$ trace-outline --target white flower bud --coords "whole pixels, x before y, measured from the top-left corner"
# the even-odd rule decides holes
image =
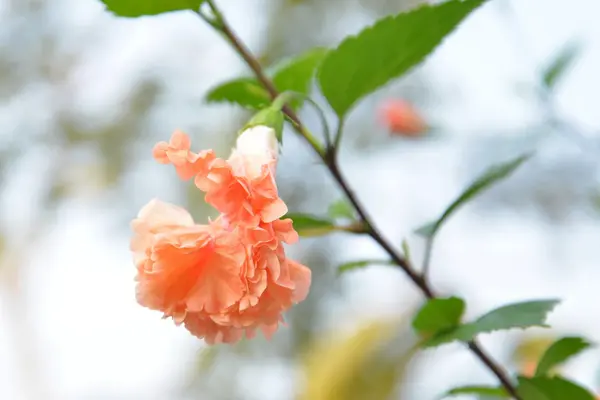
[[[272,158],[277,158],[279,146],[275,130],[270,127],[262,125],[258,125],[247,129],[240,134],[237,140],[236,149],[239,154],[250,156],[263,156],[266,154]]]
[[[254,178],[260,176],[263,165],[268,165],[274,171],[278,155],[279,144],[276,136],[276,132],[273,128],[263,125],[256,125],[245,130],[240,134],[237,140],[236,146],[228,160],[239,168],[243,168],[244,173],[250,178]]]

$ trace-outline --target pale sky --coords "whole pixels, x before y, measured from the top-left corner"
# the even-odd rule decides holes
[[[84,201],[72,201],[60,215],[59,223],[32,256],[25,280],[30,315],[21,321],[32,329],[41,365],[42,383],[50,387],[57,400],[115,399],[124,400],[171,400],[170,391],[182,383],[197,341],[186,332],[134,303],[133,271],[126,233],[114,235],[110,210],[100,211]],[[530,122],[533,111],[515,99],[512,85],[532,78],[530,63],[549,59],[552,50],[573,38],[584,39],[584,54],[560,87],[558,98],[563,111],[589,130],[600,129],[598,106],[600,50],[599,2],[587,0],[534,0],[513,2],[522,28],[528,38],[531,60],[523,60],[506,21],[498,17],[501,1],[493,1],[478,11],[424,64],[436,87],[446,93],[460,87],[461,99],[442,106],[434,116],[454,134],[484,135],[487,127],[510,130]],[[593,282],[600,282],[600,270],[596,268],[598,227],[584,219],[567,227],[561,237],[562,261],[573,263],[566,282],[561,275],[548,276],[547,265],[557,260],[548,253],[552,238],[537,222],[502,216],[483,218],[466,209],[442,232],[435,255],[435,283],[459,292],[476,303],[469,316],[512,300],[539,297],[559,297],[568,299],[550,319],[559,328],[589,335],[592,340],[600,337],[600,324],[595,317],[600,295]],[[242,65],[226,46],[190,15],[172,15],[163,18],[117,21],[102,13],[102,7],[95,1],[62,0],[74,35],[91,35],[97,48],[78,75],[79,85],[72,100],[86,109],[103,108],[133,75],[160,67],[163,74],[180,76],[181,93],[201,93],[207,89],[206,81],[196,84],[185,80],[199,69],[217,80],[235,75]],[[400,160],[391,152],[352,161],[345,172],[387,234],[398,242],[413,228],[438,213],[461,188],[457,170],[440,170],[440,160],[456,166],[461,158],[460,148],[450,146],[435,154],[422,152]],[[400,272],[374,267],[344,278],[351,296],[335,312],[336,323],[352,325],[360,316],[393,314],[402,304],[393,296],[400,290],[413,291]],[[424,355],[431,380],[420,375],[413,383],[421,400],[433,399],[450,385],[491,379],[466,352],[451,346]],[[21,386],[14,350],[15,339],[5,298],[0,299],[0,399],[33,400]],[[241,381],[248,381],[251,389],[267,387],[256,399],[290,400],[291,376],[286,366],[271,365],[273,379],[264,385],[252,380],[252,371]],[[254,29],[262,20],[249,18],[262,2],[249,0],[243,8],[223,0],[225,11],[238,31],[253,44],[257,39]],[[384,200],[389,181],[403,182],[407,188],[417,188],[421,177],[425,175],[435,189],[407,199],[402,211]],[[573,370],[584,384],[595,384],[598,352],[591,352],[573,362]],[[347,256],[365,258],[381,254],[367,239],[350,239]],[[482,338],[482,342],[496,354],[502,356],[503,333]],[[183,57],[193,68],[163,61]],[[203,54],[189,54],[208,41]],[[377,168],[379,179],[373,181],[371,172]],[[219,120],[206,120],[215,127]],[[418,252],[419,242],[411,236]]]

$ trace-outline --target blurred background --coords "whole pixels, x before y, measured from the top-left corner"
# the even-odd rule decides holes
[[[374,266],[338,276],[336,266],[347,261],[384,256],[368,238],[340,234],[304,240],[289,251],[314,271],[310,297],[285,316],[289,326],[281,328],[270,343],[263,339],[212,348],[135,302],[128,224],[146,202],[155,197],[188,207],[199,222],[214,214],[197,190],[151,158],[151,146],[178,128],[191,134],[195,149],[213,148],[225,156],[249,113],[234,106],[205,104],[205,91],[225,80],[250,73],[223,40],[191,13],[175,13],[155,18],[119,19],[105,12],[98,0],[0,0],[0,399],[14,400],[363,399],[434,399],[452,386],[496,381],[460,344],[414,353],[409,317],[423,300],[399,269]],[[565,299],[550,318],[551,330],[514,331],[482,336],[482,345],[512,372],[523,371],[548,338],[566,334],[583,334],[593,341],[600,337],[598,248],[599,130],[600,4],[593,0],[492,0],[472,15],[420,68],[360,103],[348,120],[341,156],[344,173],[389,240],[399,245],[406,238],[418,263],[425,243],[411,231],[439,214],[470,181],[491,164],[534,149],[538,154],[514,175],[464,208],[440,233],[432,259],[432,281],[438,291],[467,298],[469,318],[511,301],[552,297]],[[380,17],[416,6],[417,0],[221,0],[217,2],[239,34],[266,66],[316,46],[332,46]],[[281,158],[278,179],[281,194],[291,210],[322,215],[341,193],[307,147],[289,131]],[[431,135],[411,140],[391,135],[376,117],[383,101],[399,98],[412,102],[435,129]],[[564,373],[595,391],[600,389],[599,351],[590,351],[566,365]],[[577,56],[552,91],[539,91],[544,69],[566,48],[577,47]],[[308,107],[301,116],[315,131],[320,125]]]

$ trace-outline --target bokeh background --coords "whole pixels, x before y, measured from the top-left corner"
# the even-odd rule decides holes
[[[190,12],[130,20],[113,18],[97,0],[1,0],[0,13],[0,400],[60,400],[293,399],[306,388],[329,384],[335,375],[371,389],[336,398],[377,399],[375,389],[389,388],[389,398],[427,400],[458,384],[495,382],[492,376],[459,344],[411,355],[410,315],[423,299],[398,269],[374,266],[338,277],[336,267],[347,260],[382,257],[382,253],[368,238],[341,234],[304,240],[290,252],[312,268],[314,280],[310,297],[286,316],[288,323],[270,343],[261,338],[236,345],[210,347],[135,302],[128,224],[141,206],[154,197],[189,207],[198,221],[214,214],[194,187],[178,180],[173,170],[153,162],[150,148],[179,127],[191,135],[197,149],[212,148],[225,155],[249,113],[234,106],[205,104],[204,93],[223,80],[250,73],[222,39]],[[549,320],[554,329],[499,333],[481,337],[484,347],[513,372],[525,368],[523,341],[578,332],[595,341],[600,335],[598,245],[600,227],[596,190],[600,188],[598,158],[600,41],[599,3],[593,0],[493,0],[474,13],[421,67],[360,103],[348,120],[341,156],[344,173],[387,237],[399,245],[405,237],[417,262],[422,256],[424,242],[411,231],[436,216],[479,173],[492,163],[535,149],[538,155],[507,180],[463,209],[440,233],[432,260],[432,280],[437,290],[466,297],[470,317],[511,301],[552,297],[565,299]],[[315,46],[331,46],[380,17],[418,5],[417,0],[219,0],[229,22],[266,66]],[[277,177],[281,194],[292,210],[322,214],[341,193],[304,144],[288,132]],[[392,97],[411,100],[436,131],[415,141],[392,136],[377,120],[379,104]],[[366,341],[345,342],[358,328],[372,321],[391,321],[396,331],[369,369],[360,367]],[[543,70],[565,46],[580,45],[578,57],[550,95],[541,97],[536,91]],[[598,351],[590,351],[566,365],[565,373],[595,391],[600,390]],[[394,365],[392,377],[368,377],[373,365]],[[301,115],[316,131],[319,122],[308,108]],[[558,116],[567,124],[553,123]]]

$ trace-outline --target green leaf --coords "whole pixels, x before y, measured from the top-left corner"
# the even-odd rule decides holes
[[[439,298],[429,300],[420,310],[415,317],[412,324],[413,328],[421,335],[426,336],[430,336],[449,329],[458,326],[465,309],[465,303],[462,299],[455,297]]]
[[[132,18],[136,17],[156,15],[169,12],[185,10],[199,11],[201,4],[206,0],[101,0],[106,6],[108,10],[118,16]]]
[[[437,221],[433,221],[433,222],[428,223],[415,230],[414,233],[420,236],[426,237],[432,237],[436,233],[437,225]]]
[[[496,330],[516,328],[525,328],[535,326],[546,327],[545,322],[548,313],[551,312],[560,301],[555,299],[543,300],[522,302],[501,307],[486,314],[478,319],[474,323],[480,331],[491,332]]]
[[[523,329],[535,326],[542,327],[548,327],[545,323],[548,313],[561,301],[554,299],[546,300],[531,301],[513,304],[501,307],[490,312],[480,317],[476,321],[459,326],[453,330],[436,335],[423,344],[424,346],[431,347],[455,341],[459,341],[468,342],[474,339],[476,335],[501,330],[506,330],[516,328],[521,328]]]
[[[224,83],[210,90],[205,99],[210,103],[217,103],[224,102],[235,103],[250,109],[260,109],[266,107],[272,102],[269,94],[255,79],[249,78],[238,78]]]
[[[470,395],[483,396],[495,398],[511,398],[502,387],[478,386],[463,386],[452,389],[445,394],[445,397],[463,395]]]
[[[554,88],[564,74],[569,68],[582,49],[578,43],[571,43],[563,49],[560,52],[552,62],[545,70],[543,76],[543,81],[545,86],[550,89]]]
[[[283,132],[285,117],[280,108],[276,107],[274,102],[272,105],[257,112],[242,129],[239,133],[240,136],[246,130],[256,126],[264,126],[272,128],[275,132],[275,135],[279,143],[283,144]]]
[[[558,377],[537,377],[531,378],[519,377],[517,391],[522,400],[594,400],[595,396],[586,389],[571,381]]]
[[[318,79],[322,92],[335,112],[341,118],[353,107],[358,100],[374,91],[393,79],[399,77],[424,60],[463,19],[484,2],[483,0],[453,0],[437,5],[425,5],[401,14],[384,18],[362,31],[357,35],[346,38],[335,50],[330,51],[323,61],[318,72]]]
[[[320,236],[331,232],[335,230],[335,225],[333,221],[307,214],[295,213],[291,213],[284,216],[284,218],[288,218],[292,219],[294,228],[300,236],[304,236],[308,237],[315,236]]]
[[[564,337],[553,343],[545,352],[538,363],[535,374],[537,376],[541,376],[545,375],[555,367],[581,352],[591,346],[591,343],[580,337]]]
[[[330,205],[328,209],[328,214],[331,218],[336,219],[346,219],[355,220],[355,211],[352,205],[345,199],[339,199]]]
[[[434,236],[446,220],[465,203],[500,181],[508,177],[520,166],[533,155],[527,154],[507,162],[490,167],[465,190],[444,212],[440,218],[417,229],[415,233],[426,237],[430,237]]]
[[[277,90],[281,92],[292,91],[308,95],[315,70],[327,52],[328,49],[317,47],[280,63],[274,67],[270,75]],[[210,90],[205,99],[210,103],[220,103],[225,102],[234,103],[250,109],[261,109],[271,104],[271,98],[268,91],[254,78],[246,77],[228,81],[217,86]],[[298,108],[301,103],[300,99],[291,102],[293,108]]]
[[[352,270],[364,268],[370,265],[395,265],[391,260],[361,260],[357,261],[348,262],[343,264],[338,267],[338,273],[343,273]]]
[[[273,75],[273,82],[276,88],[281,92],[290,91],[302,93],[307,95],[310,91],[313,78],[317,68],[329,50],[325,48],[317,47],[303,53],[298,56],[283,62],[276,67],[276,71]],[[291,105],[295,110],[301,106],[301,100],[294,100]]]

